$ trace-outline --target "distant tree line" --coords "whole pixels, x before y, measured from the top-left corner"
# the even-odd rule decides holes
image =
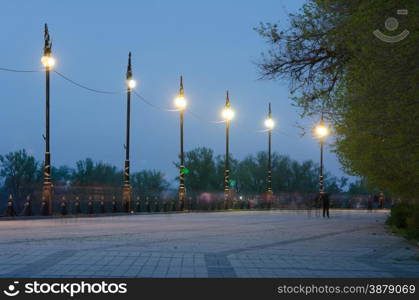
[[[22,201],[26,196],[31,194],[43,184],[43,162],[37,160],[23,149],[0,156],[1,197],[3,204],[10,194],[14,199]],[[215,155],[212,149],[201,147],[185,153],[186,176],[186,186],[188,193],[192,195],[204,192],[219,192],[223,190],[224,163],[224,155]],[[96,162],[88,158],[77,162],[75,168],[66,166],[52,167],[52,181],[55,186],[86,187],[95,187],[99,186],[118,187],[122,185],[123,174],[121,170],[115,166],[101,162]],[[305,192],[309,193],[318,191],[318,181],[319,165],[310,160],[301,163],[279,153],[272,153],[273,187],[274,192]],[[255,195],[265,193],[267,184],[266,170],[267,166],[267,152],[260,152],[255,155],[250,155],[239,161],[233,157],[230,158],[231,174],[231,188],[244,195]],[[155,170],[145,170],[131,174],[131,181],[133,192],[141,197],[160,197],[163,192],[170,189],[170,184],[162,172]],[[370,193],[363,179],[348,185],[348,179],[344,177],[338,178],[326,171],[325,176],[325,189],[331,193],[343,193],[346,189],[349,193],[358,194]]]
[[[186,175],[186,187],[188,192],[218,192],[223,190],[224,163],[225,155],[214,155],[213,150],[205,147],[201,147],[185,153],[185,165],[189,171]],[[272,153],[272,162],[273,192],[314,192],[318,191],[319,185],[319,165],[310,160],[305,161],[301,163],[286,156],[276,153]],[[268,156],[267,152],[260,151],[255,155],[249,155],[240,161],[231,156],[230,159],[230,187],[239,193],[245,195],[254,195],[266,192],[267,186],[267,174]],[[325,186],[328,191],[332,193],[340,193],[344,192],[348,182],[346,177],[338,178],[327,172],[325,174]],[[353,182],[349,188],[353,190],[358,184]]]
[[[22,201],[28,195],[32,194],[35,189],[39,189],[43,182],[43,162],[38,161],[24,150],[9,153],[5,155],[0,155],[0,170],[2,203],[10,194],[14,199]],[[116,167],[106,163],[100,162],[94,162],[91,158],[86,158],[88,159],[77,161],[75,169],[67,166],[52,167],[52,181],[55,186],[89,187],[104,186],[117,187],[122,185],[123,176],[122,171]],[[131,182],[134,193],[141,196],[160,196],[161,193],[169,188],[169,183],[165,178],[163,173],[155,170],[145,170],[131,174]]]

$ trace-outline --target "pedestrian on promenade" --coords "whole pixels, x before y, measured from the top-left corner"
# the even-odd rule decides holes
[[[323,209],[323,218],[324,218],[327,216],[328,219],[330,217],[329,214],[330,201],[328,193],[322,192],[320,194],[320,198],[322,199]]]

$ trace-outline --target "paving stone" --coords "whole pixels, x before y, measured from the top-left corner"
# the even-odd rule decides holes
[[[260,211],[205,213],[134,215],[94,218],[56,219],[0,221],[0,277],[176,277],[387,277],[419,277],[418,249],[409,245],[401,238],[389,233],[384,224],[388,211],[345,211],[331,210],[331,219],[325,219],[299,211]]]

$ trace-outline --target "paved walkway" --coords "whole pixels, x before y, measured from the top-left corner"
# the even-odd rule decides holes
[[[290,211],[245,211],[236,212],[135,215],[89,218],[73,218],[8,221],[0,221],[0,277],[419,277],[419,250],[396,236],[388,233],[384,225],[387,212],[333,211],[331,219],[322,219],[313,213]]]

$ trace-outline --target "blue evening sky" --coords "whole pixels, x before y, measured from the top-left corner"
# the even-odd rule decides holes
[[[53,42],[53,53],[57,60],[56,70],[85,85],[99,89],[123,91],[128,51],[132,51],[134,76],[138,81],[137,91],[149,101],[162,108],[173,109],[173,99],[178,92],[179,76],[183,74],[186,95],[189,101],[189,107],[200,119],[190,114],[185,114],[185,151],[201,146],[212,147],[216,154],[224,154],[225,133],[224,124],[217,124],[225,99],[225,90],[230,90],[232,107],[237,111],[231,127],[231,151],[235,157],[242,158],[248,154],[267,149],[267,134],[261,132],[269,101],[271,101],[278,129],[273,136],[273,149],[300,161],[311,159],[319,161],[319,145],[310,135],[300,136],[301,130],[295,126],[296,121],[308,127],[314,120],[300,120],[296,108],[292,106],[287,82],[259,81],[255,63],[267,46],[253,29],[261,21],[278,22],[285,27],[287,23],[286,11],[295,12],[304,1],[267,0],[253,1],[246,0],[236,1],[219,0],[203,1],[182,0],[172,1],[16,1],[1,1],[0,8],[0,40],[1,46],[0,67],[23,69],[40,69],[43,44],[43,25],[47,21]],[[126,94],[112,95],[95,94],[77,87],[52,73],[51,92],[51,148],[53,165],[74,165],[77,160],[89,157],[122,167],[124,160]],[[0,71],[0,100],[2,104],[0,111],[0,154],[25,148],[39,160],[43,160],[44,146],[44,73],[13,73]],[[133,96],[131,138],[131,170],[154,169],[163,171],[172,181],[178,172],[172,162],[176,160],[179,147],[179,113],[153,108]],[[325,158],[326,169],[339,176],[343,175],[335,155],[327,151]]]

